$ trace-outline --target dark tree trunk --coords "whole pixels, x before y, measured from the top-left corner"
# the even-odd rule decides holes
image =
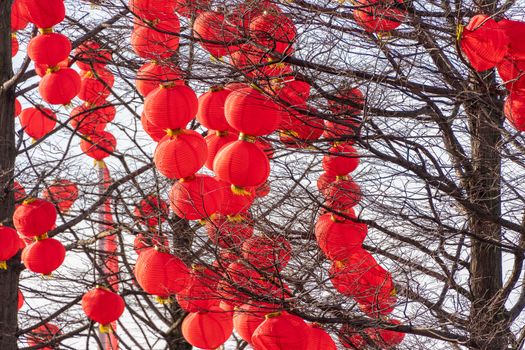
[[[14,87],[5,88],[5,84],[12,76],[10,17],[12,0],[0,1],[0,55],[0,222],[4,225],[10,225],[14,208],[14,195],[10,190],[14,173],[14,164],[16,155],[14,127]],[[17,326],[18,283],[20,270],[20,261],[18,255],[9,261],[7,270],[0,270],[0,350],[12,350],[17,349],[17,340],[16,336]]]

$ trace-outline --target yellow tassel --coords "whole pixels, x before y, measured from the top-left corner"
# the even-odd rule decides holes
[[[335,261],[334,264],[336,268],[340,269],[344,267],[345,265],[346,264],[342,261],[338,260],[339,261]]]
[[[94,160],[94,166],[98,167],[100,169],[106,168],[106,164],[105,164],[104,160]]]
[[[199,219],[198,221],[201,226],[205,226],[207,224],[207,220],[205,219]]]
[[[456,30],[456,38],[458,42],[460,40],[463,33],[464,29],[465,26],[463,24],[459,24]]]
[[[16,33],[11,33],[11,38],[16,39],[17,37]]]
[[[228,131],[226,130],[224,131],[215,131],[216,136],[221,137],[226,136],[228,135]]]
[[[31,138],[31,144],[35,144],[37,141],[35,138]]]
[[[390,296],[394,296],[393,297],[397,296],[397,291],[395,287],[394,287],[391,292],[390,295]]]
[[[227,215],[227,220],[230,222],[235,223],[239,223],[243,221],[244,221],[244,217],[242,215],[238,214],[234,215]]]
[[[163,298],[165,297],[156,296],[155,299],[155,301],[159,303],[159,304],[166,305],[173,303],[173,299],[171,297]]]
[[[348,180],[349,178],[349,176],[347,175],[337,175],[336,178],[336,180]]]
[[[49,27],[51,28],[39,28],[39,32],[42,34],[49,34],[53,33],[53,27]]]
[[[101,333],[108,334],[113,332],[112,328],[110,324],[104,325],[100,324],[99,327],[100,334]]]
[[[250,142],[251,143],[255,143],[257,137],[255,136],[249,135],[242,133],[240,133],[238,139],[242,141]]]
[[[30,204],[36,201],[37,199],[32,197],[27,199],[26,199],[21,203],[25,205]]]
[[[330,217],[332,222],[344,222],[344,218],[343,220],[337,219],[338,218],[334,215],[332,213]]]
[[[0,261],[0,270],[7,270],[7,262],[5,261]]]
[[[165,131],[168,136],[173,137],[184,133],[184,129],[180,128],[176,129],[166,129]]]
[[[231,185],[231,191],[236,195],[244,196],[248,196],[252,194],[251,192],[242,187],[239,187],[235,185]]]
[[[48,239],[48,235],[47,232],[41,235],[37,236],[34,237],[35,241],[41,241],[47,239]]]
[[[282,312],[278,311],[276,312],[269,313],[265,315],[265,319],[268,319],[280,316]]]
[[[53,279],[53,275],[50,273],[48,274],[43,274],[42,273],[41,278],[45,280],[49,280]]]

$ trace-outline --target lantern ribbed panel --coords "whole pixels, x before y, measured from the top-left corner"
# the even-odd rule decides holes
[[[82,307],[85,313],[88,318],[103,325],[107,325],[117,320],[122,314],[125,308],[125,304],[123,298],[119,295],[111,291],[100,288],[96,288],[84,294],[82,301]]]
[[[153,62],[149,62],[139,68],[135,82],[137,90],[142,96],[146,96],[155,89],[162,83],[174,82],[178,84],[184,84],[182,72],[179,67],[168,65],[163,65]]]
[[[182,323],[182,333],[185,339],[193,346],[203,349],[214,349],[225,343],[227,339],[231,336],[233,329],[232,315],[230,312],[226,312],[218,308],[214,308],[212,312],[200,313],[192,313],[188,314]]]
[[[176,0],[130,0],[128,5],[130,10],[137,16],[143,19],[151,21],[160,20],[168,20],[172,19],[176,16],[175,12]]]
[[[223,181],[230,183],[238,187],[253,187],[261,185],[267,180],[270,172],[270,166],[268,158],[258,146],[249,142],[238,140],[227,145],[220,150],[214,161],[213,168],[218,178]]]
[[[112,73],[103,68],[100,68],[96,74],[90,71],[86,72],[81,72],[82,77],[79,91],[78,92],[78,98],[92,104],[100,104],[108,98],[111,93],[111,88],[114,83],[114,77]]]
[[[346,144],[341,146],[335,146],[330,148],[329,153],[324,156],[322,162],[323,168],[327,174],[331,175],[340,176],[346,175],[351,172],[355,170],[359,164],[359,157],[357,151],[350,145]]]
[[[212,130],[223,131],[232,129],[226,120],[224,108],[226,100],[232,91],[221,87],[222,88],[214,88],[198,97],[198,111],[196,117],[198,122],[207,128]]]
[[[514,93],[509,96],[506,101],[504,105],[504,113],[506,117],[509,121],[517,130],[524,131],[525,129],[525,93],[523,94]]]
[[[0,226],[0,262],[6,261],[13,257],[18,252],[20,247],[19,238],[16,230],[6,226]]]
[[[50,28],[64,20],[65,16],[65,5],[63,0],[49,0],[45,1],[37,0],[24,0],[22,3],[23,15],[27,18],[39,28]]]
[[[363,337],[358,330],[353,328],[347,324],[343,324],[338,332],[338,336],[339,340],[344,347],[352,350],[356,349],[360,350],[361,349],[366,349],[367,345],[367,341]]]
[[[330,276],[333,286],[342,294],[348,296],[354,296],[359,294],[360,284],[360,278],[373,269],[378,264],[372,256],[372,255],[363,249],[357,250],[343,261],[340,261],[333,263],[330,269]]]
[[[33,61],[39,64],[45,64],[51,66],[56,66],[58,63],[67,59],[71,51],[72,47],[70,40],[64,35],[59,33],[50,33],[48,34],[40,34],[30,40],[28,44],[27,51],[28,55],[31,59]]]
[[[76,96],[80,89],[81,81],[80,77],[76,71],[70,68],[60,68],[58,71],[46,74],[39,83],[39,92],[43,100],[44,100],[50,104],[62,105],[66,105],[70,103],[72,99]]]
[[[198,100],[193,90],[187,86],[181,85],[170,87],[160,87],[150,92],[145,99],[144,108],[144,113],[149,123],[163,130],[168,129],[177,129],[184,128],[197,112],[198,106]]]
[[[503,19],[497,23],[500,29],[501,28],[509,39],[509,45],[508,54],[511,58],[516,59],[525,60],[525,42],[523,39],[523,34],[525,31],[525,22],[521,21],[516,21],[507,19]]]
[[[251,193],[248,195],[237,195],[231,191],[231,186],[229,183],[219,180],[219,187],[223,195],[223,199],[220,204],[219,213],[223,215],[234,215],[247,212],[255,199],[255,195],[252,189],[248,188],[247,190]]]
[[[135,25],[131,35],[131,45],[134,52],[140,57],[147,59],[165,59],[177,53],[179,45],[179,36],[170,34],[167,33],[179,34],[180,28],[179,19],[175,17],[168,22],[161,22],[155,26],[157,29],[139,25]]]
[[[242,251],[244,259],[250,264],[261,270],[266,270],[270,272],[277,271],[281,271],[288,263],[291,257],[291,247],[289,242],[282,236],[271,237],[258,235],[260,236],[253,236],[245,241],[242,246]]]
[[[13,223],[18,233],[28,238],[41,235],[53,229],[57,216],[57,212],[54,205],[48,201],[40,199],[33,200],[35,201],[23,203],[16,208],[13,217]]]
[[[240,39],[240,35],[236,27],[231,25],[226,22],[223,14],[218,12],[210,11],[199,13],[193,24],[193,28],[196,38],[205,40],[199,44],[212,55],[215,57],[219,57],[224,56],[236,51],[236,47],[228,45],[236,40]],[[212,41],[217,42],[220,44],[204,42],[207,41]],[[220,131],[224,129],[216,129]]]
[[[238,248],[244,241],[252,236],[254,231],[253,225],[244,217],[241,222],[232,221],[221,215],[216,216],[218,217],[214,217],[212,221],[206,224],[206,231],[211,241],[215,244],[223,248]]]
[[[230,132],[224,135],[218,135],[214,132],[209,134],[205,137],[205,141],[207,146],[208,151],[208,155],[205,164],[207,168],[213,171],[213,163],[218,152],[226,145],[232,142],[237,140],[237,135]]]
[[[48,275],[58,268],[64,262],[66,251],[62,243],[55,239],[51,238],[41,240],[37,241],[25,247],[22,254],[22,260],[26,268],[33,272]]]
[[[347,144],[352,144],[356,141],[353,139],[357,134],[358,130],[357,129],[360,125],[359,121],[351,117],[343,118],[337,121],[339,122],[324,120],[325,130],[323,134],[324,138],[334,139],[338,140],[343,139]]]
[[[154,162],[158,171],[165,176],[171,179],[179,179],[188,177],[196,173],[204,164],[208,155],[207,145],[203,137],[198,133],[192,130],[184,130],[173,136],[166,135],[157,145],[154,155]]]
[[[45,199],[55,203],[61,212],[67,212],[77,199],[78,197],[78,189],[75,183],[65,179],[55,180],[47,189],[44,189],[42,196]]]
[[[496,67],[501,78],[505,84],[507,89],[512,92],[519,90],[525,90],[525,59],[521,60],[517,60],[506,58]]]
[[[319,326],[315,324],[306,324],[309,329],[308,343],[305,350],[336,350],[337,348],[335,343],[331,337],[324,329]]]
[[[326,196],[326,190],[328,189],[328,185],[336,180],[336,176],[331,174],[326,173],[322,173],[319,177],[317,181],[317,187],[320,193],[324,196]]]
[[[367,225],[347,220],[341,222],[333,220],[331,214],[324,214],[319,217],[315,227],[315,235],[320,248],[330,260],[343,260],[352,254],[356,249],[360,249],[368,231]]]
[[[170,192],[170,206],[175,213],[180,217],[192,220],[204,219],[209,217],[216,212],[222,199],[222,192],[217,187],[217,181],[213,178],[207,175],[197,174],[194,179],[175,183]]]
[[[143,112],[141,115],[141,124],[144,130],[155,142],[159,142],[165,135],[166,137],[166,132],[162,129],[150,123],[148,119]]]
[[[360,108],[349,105],[348,103],[329,100],[328,105],[331,111],[335,114],[342,115],[340,114],[349,115],[357,115],[362,112],[363,107]],[[342,100],[361,105],[365,104],[365,99],[363,94],[360,89],[356,88],[352,88],[348,89],[344,89],[335,95]]]
[[[380,347],[390,349],[400,344],[404,339],[405,333],[398,332],[393,330],[383,329],[380,328],[376,329],[368,328],[367,332],[372,340]],[[387,321],[393,325],[398,325],[401,323],[397,320],[389,320]]]
[[[75,49],[74,52],[76,60],[75,63],[81,70],[87,71],[94,70],[98,70],[103,69],[105,65],[111,61],[111,52],[106,49],[102,49],[98,43],[94,41],[85,41]]]
[[[189,18],[193,15],[193,17],[204,11],[208,10],[210,7],[211,0],[177,0],[175,10],[179,15]]]
[[[361,9],[357,9],[353,11],[353,15],[356,22],[359,25],[367,32],[388,32],[395,29],[400,26],[405,17],[405,13],[398,9],[385,7],[378,7],[372,4]]]
[[[254,349],[261,350],[302,350],[306,349],[308,342],[308,328],[305,322],[299,317],[283,312],[281,315],[265,319],[265,320],[255,331],[252,337],[252,341]]]
[[[82,139],[80,143],[81,150],[87,155],[92,158],[96,160],[101,160],[109,156],[111,152],[115,151],[116,147],[116,139],[110,132],[102,131],[95,134],[89,136],[90,141]]]
[[[347,179],[337,180],[329,184],[325,192],[326,196],[326,200],[325,205],[333,210],[338,211],[344,211],[355,206],[361,201],[362,197],[362,193],[359,185],[354,182],[351,178]]]
[[[297,32],[294,24],[290,18],[283,14],[279,13],[280,14],[264,14],[257,17],[250,23],[250,35],[256,43],[278,53],[289,53],[293,52],[292,45],[297,35]]]
[[[242,339],[251,344],[251,339],[253,334],[256,329],[265,319],[264,317],[266,313],[273,311],[266,308],[260,308],[256,306],[248,304],[246,304],[237,308],[234,314],[233,319],[234,330]]]
[[[215,306],[219,305],[220,300],[214,297],[213,282],[210,278],[200,276],[197,274],[193,273],[187,287],[177,294],[177,302],[181,308],[188,312],[196,312],[209,311]]]
[[[238,48],[240,49],[230,54],[230,63],[238,69],[242,71],[243,74],[249,77],[256,77],[262,79],[267,79],[273,77],[278,77],[292,73],[292,69],[290,65],[280,61],[280,60],[272,57],[266,52],[250,44],[243,44]]]
[[[51,110],[47,108],[31,108],[23,109],[19,116],[20,123],[26,134],[31,137],[35,139],[40,139],[48,133],[53,130],[56,124],[56,117],[55,113]]]
[[[24,15],[23,0],[14,0],[12,4],[11,11],[11,32],[14,32],[25,29],[28,23],[28,19]]]
[[[149,195],[142,199],[139,203],[134,210],[134,214],[141,222],[145,224],[149,227],[158,225],[160,218],[160,223],[164,222],[169,213],[169,208],[167,202],[155,195]]]

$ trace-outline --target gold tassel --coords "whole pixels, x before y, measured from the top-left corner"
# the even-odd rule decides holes
[[[265,319],[268,319],[280,316],[282,312],[278,311],[276,312],[269,313],[265,315]]]
[[[160,296],[156,296],[155,299],[156,302],[163,305],[168,305],[173,303],[173,299],[170,297],[165,298]]]
[[[231,191],[236,195],[244,196],[248,196],[252,194],[251,192],[242,187],[237,186],[232,184],[231,187]]]
[[[256,136],[248,135],[240,132],[238,140],[244,141],[252,143],[255,143],[257,138]]]
[[[105,164],[104,160],[96,160],[95,158],[94,162],[94,166],[99,168],[100,169],[106,168],[106,164]]]
[[[37,236],[34,237],[35,241],[41,241],[49,238],[47,232],[41,235]]]
[[[21,203],[25,205],[30,204],[36,201],[38,199],[36,198],[31,197],[31,198],[26,199]]]
[[[459,24],[456,30],[456,38],[458,42],[461,38],[465,26],[463,24]]]
[[[49,27],[51,28],[39,28],[39,32],[42,34],[49,34],[53,33],[53,27]]]
[[[113,331],[111,327],[111,324],[104,325],[100,324],[99,327],[99,328],[100,333],[109,334],[107,333],[112,333]]]
[[[0,270],[7,270],[7,262],[5,261],[0,261]]]

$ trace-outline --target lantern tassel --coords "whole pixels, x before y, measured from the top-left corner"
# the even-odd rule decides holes
[[[104,160],[94,160],[94,166],[98,167],[100,169],[106,168],[106,164],[105,164]]]
[[[0,270],[7,270],[7,262],[5,261],[0,261]]]
[[[165,298],[160,296],[156,296],[155,299],[155,301],[162,305],[168,305],[172,303],[173,303],[173,299],[171,297],[167,297]]]
[[[242,187],[237,186],[232,184],[231,187],[231,191],[236,195],[244,196],[248,196],[251,195],[251,192]]]
[[[108,334],[113,332],[111,325],[112,324],[109,324],[105,325],[101,324],[100,323],[99,328],[100,333]]]

